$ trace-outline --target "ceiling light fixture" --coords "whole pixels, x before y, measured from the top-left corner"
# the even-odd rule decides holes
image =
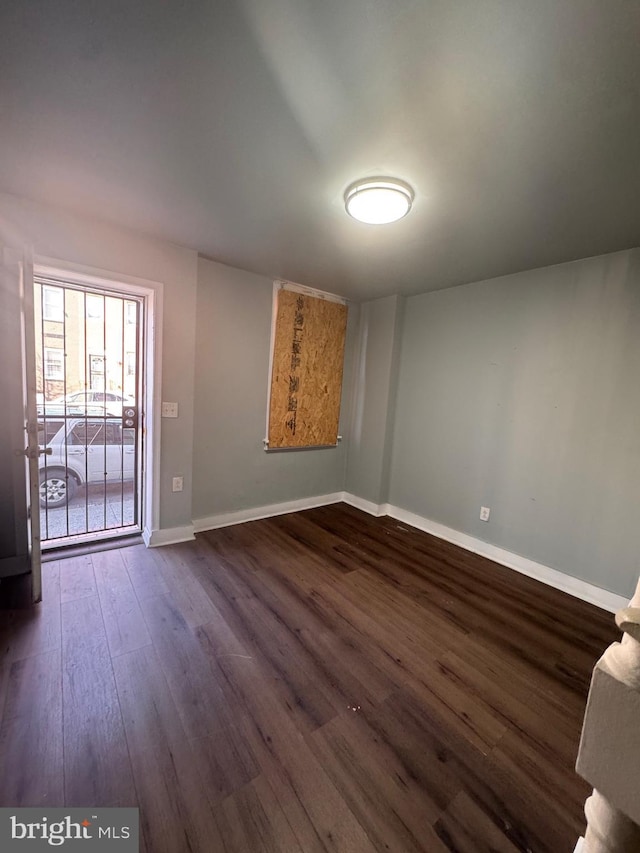
[[[414,197],[414,192],[410,185],[397,179],[385,177],[383,178],[367,178],[356,181],[349,186],[345,192],[344,198],[346,210],[351,217],[368,224],[387,224],[403,218],[410,211]]]

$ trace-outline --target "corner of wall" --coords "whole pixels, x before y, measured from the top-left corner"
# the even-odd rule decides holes
[[[380,503],[389,502],[390,480],[392,466],[393,439],[396,416],[398,381],[401,355],[406,299],[403,295],[396,295],[395,318],[393,342],[389,374],[389,392],[385,433],[384,457],[381,475]]]
[[[379,504],[387,499],[389,483],[393,425],[395,418],[396,388],[399,368],[405,297],[394,295],[361,303],[355,348],[348,443],[344,482],[347,492],[360,495],[366,500]]]
[[[195,539],[195,529],[193,523],[179,527],[156,529],[144,528],[142,535],[144,543],[147,547],[157,547],[189,541]]]

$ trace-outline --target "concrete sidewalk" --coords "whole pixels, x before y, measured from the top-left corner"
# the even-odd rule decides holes
[[[112,483],[107,485],[106,490],[103,484],[93,484],[87,487],[81,487],[68,505],[54,508],[40,507],[41,537],[43,542],[68,536],[74,536],[133,525],[135,517],[135,506],[132,482],[122,483]]]

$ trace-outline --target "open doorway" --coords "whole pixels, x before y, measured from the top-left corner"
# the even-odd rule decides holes
[[[41,452],[39,467],[39,508],[43,549],[142,532],[143,410],[145,379],[145,297],[131,293],[81,284],[76,281],[41,275],[34,275],[34,303],[38,440]]]

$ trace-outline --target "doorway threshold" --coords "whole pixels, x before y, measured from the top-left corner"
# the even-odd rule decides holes
[[[52,561],[65,557],[77,556],[125,547],[143,544],[143,538],[140,530],[131,531],[130,529],[115,529],[107,535],[104,531],[94,534],[84,534],[57,540],[51,540],[42,543],[42,563]]]

